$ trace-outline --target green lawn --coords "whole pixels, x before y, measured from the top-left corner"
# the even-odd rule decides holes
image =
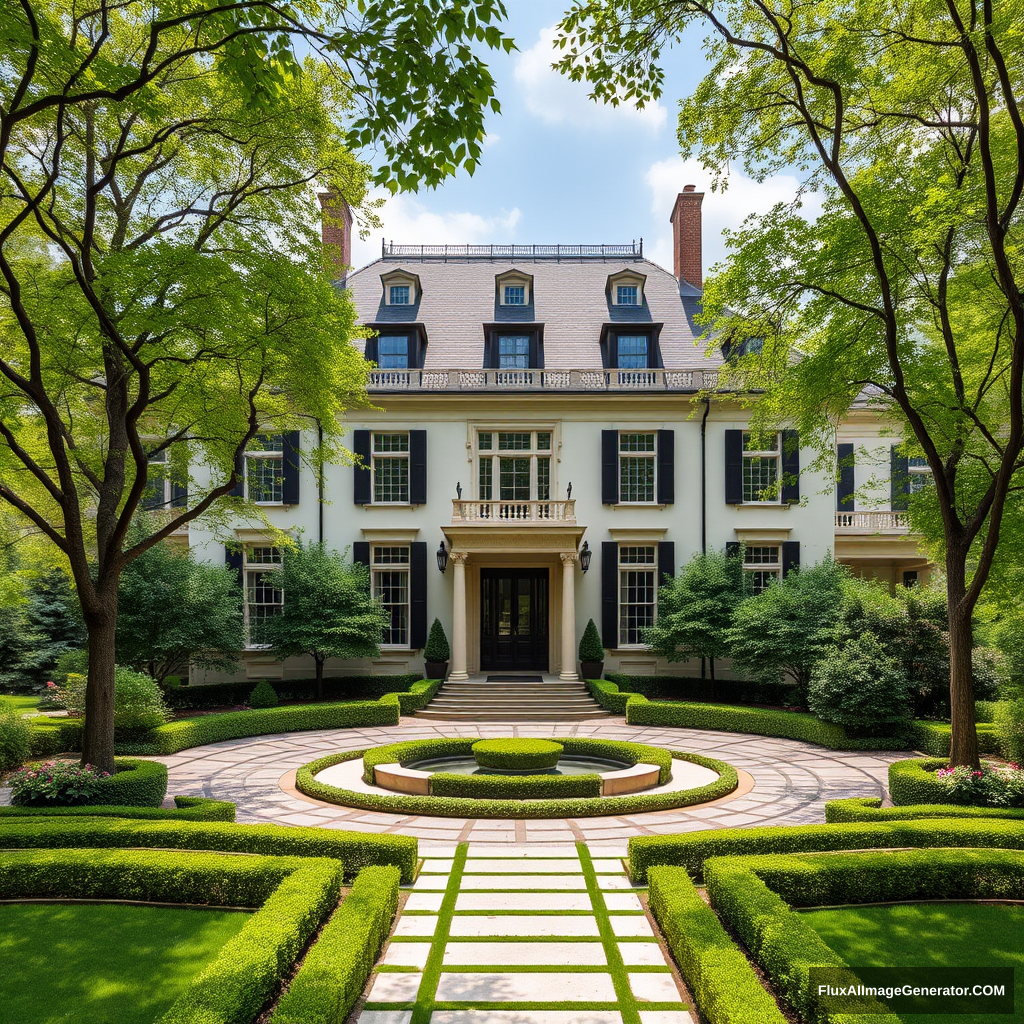
[[[987,1024],[992,1021],[1024,1022],[1024,906],[1016,905],[956,903],[951,902],[858,907],[805,912],[806,920],[836,952],[856,970],[859,966],[932,968],[1015,967],[1015,1011],[1014,1015],[937,1014],[901,1014],[901,1020],[923,1024]]]
[[[0,1019],[21,1024],[150,1024],[164,1013],[190,982],[215,957],[223,945],[244,926],[249,917],[247,913],[202,909],[135,906],[110,904],[14,903],[0,905]]]
[[[0,695],[0,709],[5,710],[12,710],[21,713],[33,712],[37,710],[37,706],[40,698],[36,696]]]

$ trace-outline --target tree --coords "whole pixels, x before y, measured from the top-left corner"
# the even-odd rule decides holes
[[[714,659],[730,656],[728,633],[735,609],[743,596],[742,559],[713,551],[696,555],[674,578],[663,584],[658,593],[658,620],[653,626],[644,631],[644,642],[650,645],[652,652],[671,661],[699,658],[710,660],[711,678],[715,678]]]
[[[258,636],[249,639],[270,645],[277,658],[311,655],[315,662],[318,699],[323,700],[323,665],[327,658],[353,659],[379,656],[383,633],[390,623],[388,612],[370,595],[370,569],[361,563],[345,563],[338,552],[328,549],[321,543],[305,543],[300,539],[296,544],[284,549],[281,569],[276,574],[276,584],[284,593],[284,604],[280,613],[264,620]]]
[[[801,195],[816,192],[823,212],[814,220],[803,215],[799,201],[751,219],[729,239],[733,253],[725,269],[705,286],[705,310],[718,337],[763,338],[763,351],[738,361],[735,371],[768,392],[753,414],[761,424],[795,419],[804,445],[815,439],[824,463],[834,467],[834,424],[864,388],[877,398],[882,414],[903,421],[911,453],[925,457],[936,486],[911,502],[911,513],[931,504],[940,523],[948,603],[953,765],[978,766],[972,682],[972,615],[999,549],[1005,504],[1024,484],[1024,299],[1018,222],[1024,187],[1024,119],[1022,87],[1024,10],[1018,4],[955,0],[821,2],[796,6],[776,0],[627,0],[581,0],[562,20],[563,72],[590,82],[599,99],[644,103],[662,92],[661,53],[691,27],[704,26],[711,69],[679,111],[679,139],[684,156],[696,154],[719,182],[732,159],[758,179],[783,169],[801,176]]]
[[[731,650],[734,667],[754,678],[770,680],[788,677],[795,685],[800,703],[805,703],[813,669],[834,641],[840,610],[843,584],[849,571],[828,557],[816,565],[791,570],[784,579],[771,584],[766,590],[745,600],[736,607],[731,628],[726,631],[726,640]]]
[[[352,146],[378,145],[384,158],[375,178],[394,189],[437,183],[461,165],[472,171],[480,154],[485,109],[497,109],[493,80],[471,44],[509,49],[512,44],[495,25],[505,14],[497,0],[397,0],[387,5],[322,5],[316,0],[201,0],[183,5],[169,0],[69,6],[61,0],[21,0],[0,6],[3,69],[0,85],[0,498],[60,548],[70,565],[88,634],[90,663],[83,761],[112,772],[115,627],[119,578],[129,563],[198,515],[210,518],[239,482],[241,453],[258,431],[317,421],[325,443],[307,458],[317,464],[333,450],[341,434],[340,413],[364,394],[366,365],[348,342],[354,328],[351,304],[331,283],[319,239],[318,186],[359,207],[369,171],[352,157]],[[127,545],[128,527],[146,489],[149,461],[167,456],[173,480],[189,489],[147,537]],[[190,478],[189,465],[210,466],[210,483]]]
[[[148,549],[126,566],[121,576],[118,592],[118,614],[115,644],[117,663],[146,672],[160,683],[179,666],[189,661],[201,668],[228,671],[237,665],[237,654],[244,644],[244,631],[241,604],[242,597],[236,574],[228,566],[197,561],[189,551],[179,552],[163,544]]]

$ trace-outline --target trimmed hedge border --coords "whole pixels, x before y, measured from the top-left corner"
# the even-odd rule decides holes
[[[606,680],[587,680],[590,692],[602,707],[617,714],[625,714],[627,724],[683,727],[787,738],[816,744],[832,749],[845,750],[908,749],[910,740],[894,738],[850,738],[842,727],[821,721],[813,714],[728,705],[679,702],[651,701],[639,694],[621,692],[617,684]]]
[[[28,720],[31,726],[30,735],[30,755],[32,759],[48,758],[60,753],[81,751],[83,743],[83,719],[59,719],[56,726],[37,726],[32,723],[43,721],[48,723],[56,721],[50,718]]]
[[[1024,849],[1024,823],[995,819],[946,818],[882,822],[722,829],[667,836],[633,836],[628,841],[630,876],[635,885],[646,885],[649,868],[662,865],[684,867],[698,881],[703,875],[705,861],[713,857],[764,854],[788,854],[873,849],[962,847]]]
[[[850,1021],[849,1015],[829,1013],[811,990],[808,972],[818,965],[850,970],[849,966],[791,906],[804,907],[929,899],[1021,899],[1024,895],[1024,855],[1010,850],[946,850],[876,851],[847,854],[712,858],[707,865],[707,891],[712,905],[737,934],[778,989],[803,1019],[823,1022]],[[881,1012],[871,1020],[899,1022],[898,1016]]]
[[[512,738],[481,739],[473,743],[471,750],[478,765],[488,768],[502,770],[545,769],[554,768],[564,752],[564,746],[558,742],[540,739]]]
[[[439,772],[433,774],[429,781],[430,797],[451,797],[478,800],[534,800],[601,797],[602,784],[600,776],[595,774],[557,776],[545,775],[530,776],[510,775],[467,775]]]
[[[347,790],[317,782],[314,776],[325,768],[362,756],[367,767],[399,760],[411,747],[421,750],[431,743],[433,756],[464,754],[473,740],[441,739],[403,743],[327,756],[301,766],[296,774],[296,787],[306,795],[334,804],[393,813],[446,817],[527,819],[591,817],[677,808],[713,800],[731,793],[739,783],[736,770],[728,763],[686,752],[659,751],[662,756],[691,762],[719,773],[720,778],[704,786],[682,791],[653,794],[640,793],[621,796],[533,800],[513,799],[480,800],[469,798],[366,793]],[[567,753],[582,752],[585,746],[593,753],[598,746],[606,748],[645,748],[642,744],[557,738],[565,747]],[[637,754],[637,761],[647,759]]]
[[[709,1024],[786,1024],[786,1019],[773,998],[760,983],[747,957],[731,939],[715,913],[701,898],[685,869],[661,866],[651,869],[649,876],[649,904],[655,918],[666,938],[670,950],[688,984],[697,1006]]]
[[[97,781],[97,791],[84,806],[104,805],[134,807],[160,807],[166,794],[168,779],[167,766],[159,762],[115,757],[115,774]],[[61,806],[53,801],[41,798],[17,806],[27,808],[50,809]]]
[[[234,803],[199,797],[175,796],[175,808],[106,805],[93,805],[66,807],[38,807],[6,806],[0,807],[0,817],[113,817],[152,820],[216,821],[223,822],[235,822],[236,807]]]
[[[924,753],[948,758],[950,752],[951,734],[951,725],[947,723],[918,720],[914,722],[912,743],[914,747]],[[976,726],[979,754],[1000,754],[999,736],[993,724],[978,721]]]
[[[251,906],[259,908],[160,1019],[160,1024],[236,1024],[253,1019],[280,984],[338,901],[343,867],[336,860],[265,857],[244,858],[205,853],[180,854],[161,851],[129,851],[59,849],[6,852],[0,870],[0,897],[60,897],[139,900],[221,906]]]
[[[961,806],[945,804],[924,804],[882,808],[880,797],[862,797],[828,801],[825,805],[826,823],[875,822],[927,818],[987,818],[1024,820],[1024,808],[1002,808]]]
[[[268,1024],[337,1024],[344,1021],[361,994],[383,944],[388,936],[398,903],[399,873],[395,867],[367,867],[360,872],[347,896],[322,930],[288,989],[281,997]]]
[[[407,691],[396,693],[400,707],[401,714],[408,715],[424,707],[433,699],[444,680],[428,680],[422,679],[412,684]]]
[[[157,821],[105,818],[77,818],[55,816],[42,818],[7,818],[0,822],[0,849],[49,848],[154,848],[241,853],[308,858],[332,858],[343,862],[347,876],[354,876],[365,866],[390,865],[399,868],[403,884],[412,883],[418,855],[418,841],[412,836],[366,833],[295,826],[231,824],[215,822]]]
[[[407,691],[423,678],[417,673],[406,673],[398,675],[327,677],[323,680],[325,698],[332,702],[358,700],[376,700],[388,693]],[[195,709],[247,703],[248,697],[259,680],[250,679],[245,681],[201,684],[166,688],[163,693],[165,702],[171,709]],[[314,699],[317,691],[315,678],[290,680],[266,680],[280,699]]]

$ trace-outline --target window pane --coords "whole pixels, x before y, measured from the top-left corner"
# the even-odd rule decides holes
[[[551,499],[550,488],[550,458],[546,457],[537,458],[537,499],[541,501],[547,501]]]
[[[384,632],[382,644],[404,646],[408,645],[409,596],[408,569],[378,571],[374,571],[374,595],[389,613],[389,623]],[[382,549],[386,550],[403,550],[401,549]]]
[[[409,448],[409,435],[406,433],[394,433],[388,434],[376,433],[373,435],[374,445],[374,452],[383,452],[387,453],[408,452]]]
[[[656,435],[652,433],[620,433],[620,452],[639,452],[654,453],[656,449]]]
[[[374,501],[382,503],[393,502],[409,502],[409,467],[408,458],[374,457],[373,465]]]
[[[635,336],[619,335],[617,339],[617,367],[626,369],[643,368],[648,368],[648,336]]]
[[[284,596],[282,591],[275,586],[277,575],[276,571],[260,571],[246,571],[246,586],[249,644],[258,645],[266,642],[264,638],[264,623],[271,617],[281,613]]]
[[[405,546],[374,546],[372,560],[373,565],[408,565],[410,560],[409,553],[410,549]]]
[[[281,459],[256,456],[246,454],[248,494],[249,501],[271,503],[283,501],[283,463]]]
[[[779,547],[775,546],[751,546],[744,549],[744,565],[776,565],[780,564]]]
[[[651,457],[637,457],[621,456],[620,461],[620,502],[653,502],[655,497],[655,460]]]
[[[493,441],[493,436],[491,432],[481,432],[478,436],[478,446],[479,450],[491,450]]]
[[[551,451],[551,432],[539,432],[537,435],[537,448],[541,451]]]
[[[774,456],[766,457],[757,456],[743,458],[743,500],[747,502],[768,501],[774,500],[776,496],[770,489],[774,488],[778,475],[778,457]]]
[[[619,560],[621,565],[655,565],[655,546],[646,545],[640,546],[624,545],[619,547]]]
[[[408,368],[408,336],[381,336],[378,340],[378,367],[386,369],[403,369]]]
[[[530,501],[530,458],[501,458],[500,462],[499,499],[503,501]]]
[[[528,451],[531,449],[531,433],[514,433],[504,432],[499,434],[499,441],[498,448],[502,451],[519,451],[523,450]]]
[[[751,452],[758,452],[777,453],[779,449],[779,433],[770,431],[762,433],[743,431],[743,443],[744,451]]]
[[[390,288],[390,304],[395,305],[402,305],[409,304],[410,300],[410,289],[408,285],[392,285]]]
[[[638,305],[638,288],[634,285],[617,285],[617,304],[622,305]]]
[[[250,565],[259,564],[281,564],[282,560],[280,549],[276,547],[268,546],[258,546],[246,548],[245,557],[246,563]]]
[[[247,447],[247,452],[251,453],[264,452],[283,452],[283,434],[257,434],[249,443]]]
[[[506,285],[504,289],[504,304],[509,305],[521,305],[525,304],[525,287],[520,285],[518,286]]]
[[[492,499],[493,475],[493,465],[491,456],[480,458],[479,465],[479,500],[488,501]]]
[[[654,570],[648,569],[643,570],[630,569],[620,571],[619,645],[636,645],[642,643],[642,630],[652,625],[654,621],[656,591]]]
[[[753,594],[758,594],[764,591],[774,582],[779,578],[778,570],[744,570],[744,579],[749,592]]]
[[[509,336],[499,336],[499,368],[506,369],[524,369],[529,368],[529,354],[530,340],[528,336]]]

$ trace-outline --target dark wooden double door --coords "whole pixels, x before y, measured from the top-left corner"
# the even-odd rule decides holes
[[[481,569],[481,670],[486,671],[528,670],[544,672],[548,671],[548,569]]]

